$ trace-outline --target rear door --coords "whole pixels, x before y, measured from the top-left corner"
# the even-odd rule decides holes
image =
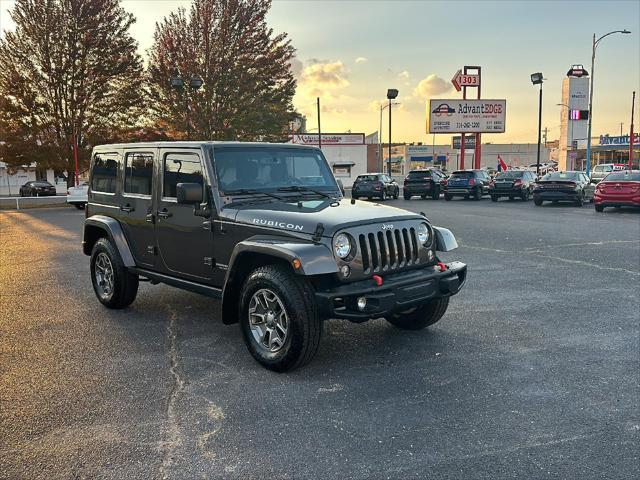
[[[157,196],[156,226],[155,230],[162,270],[171,275],[203,283],[210,283],[212,276],[213,236],[209,221],[202,217],[194,215],[194,205],[177,204],[176,187],[177,183],[197,183],[202,186],[204,199],[206,199],[206,178],[203,155],[200,149],[161,149],[158,165],[160,173]]]
[[[157,155],[157,148],[142,148],[124,150],[124,170],[122,194],[119,207],[121,222],[137,265],[148,268],[154,268],[156,264],[156,247],[154,225],[154,212],[153,183],[154,166]]]

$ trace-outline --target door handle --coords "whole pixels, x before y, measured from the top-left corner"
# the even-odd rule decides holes
[[[164,219],[166,219],[172,216],[173,214],[170,212],[165,208],[166,209],[161,210],[157,212],[157,217]]]
[[[129,204],[128,204],[124,206],[122,206],[122,205],[118,208],[122,211],[129,213],[134,211],[136,209],[133,207]]]

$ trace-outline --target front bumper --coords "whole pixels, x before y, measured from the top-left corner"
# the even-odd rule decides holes
[[[378,287],[373,279],[368,279],[324,290],[316,291],[315,296],[319,312],[322,318],[336,318],[359,322],[381,317],[389,313],[408,309],[436,298],[454,295],[460,291],[466,281],[467,267],[464,263],[458,262],[447,263],[447,270],[441,272],[434,266],[393,274],[383,277],[383,283]],[[363,311],[359,310],[357,306],[358,297],[366,297],[366,305]]]

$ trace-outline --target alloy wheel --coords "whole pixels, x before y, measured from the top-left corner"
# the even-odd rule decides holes
[[[285,308],[281,300],[276,293],[269,289],[264,288],[255,292],[251,298],[248,311],[249,320],[249,324],[253,338],[260,347],[274,353],[280,350],[284,345],[287,338],[289,327],[289,319]]]
[[[111,260],[107,254],[101,251],[96,258],[94,266],[94,272],[96,287],[101,298],[108,298],[113,293],[114,283],[114,272]]]

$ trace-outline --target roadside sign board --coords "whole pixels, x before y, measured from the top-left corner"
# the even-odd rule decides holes
[[[427,122],[429,134],[439,133],[505,133],[506,100],[502,99],[498,100],[485,99],[479,100],[437,99],[430,99],[427,112],[428,116]]]
[[[480,76],[477,74],[463,74],[461,69],[459,69],[454,76],[451,81],[457,91],[461,91],[462,87],[480,87]]]
[[[475,135],[465,136],[465,150],[474,150],[476,143],[476,139]],[[461,136],[452,136],[452,148],[455,150],[461,150]]]

